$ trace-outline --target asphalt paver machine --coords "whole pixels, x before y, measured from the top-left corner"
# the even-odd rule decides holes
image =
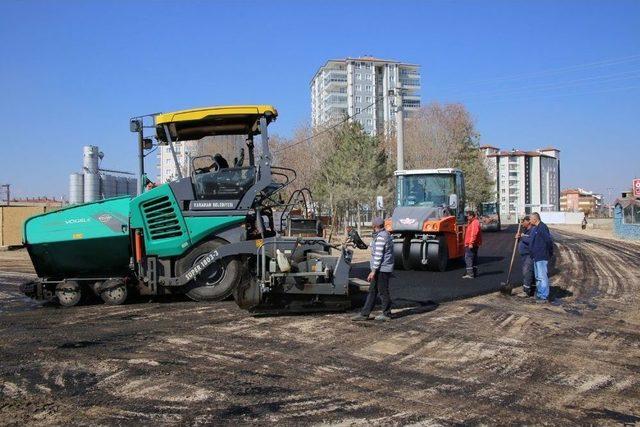
[[[464,175],[460,169],[445,168],[443,169],[399,170],[395,172],[396,182],[396,205],[392,217],[385,221],[385,227],[394,237],[394,257],[397,269],[420,270],[445,271],[451,259],[461,258],[464,254],[464,232],[467,224],[464,213],[465,205]]]
[[[76,305],[86,293],[99,295],[108,304],[122,304],[129,294],[154,295],[185,293],[194,300],[220,300],[233,295],[240,307],[256,312],[338,310],[350,307],[349,275],[352,252],[346,246],[334,247],[320,237],[282,237],[274,225],[273,210],[283,204],[277,194],[296,178],[295,170],[273,165],[268,142],[268,125],[277,118],[277,109],[268,105],[203,108],[151,115],[154,124],[146,127],[143,116],[131,119],[131,130],[138,133],[141,159],[153,141],[143,135],[146,128],[153,127],[157,144],[169,146],[177,167],[178,179],[144,191],[136,197],[121,197],[75,206],[30,218],[24,224],[24,241],[40,279],[23,287],[24,293],[35,298],[56,298],[64,306]],[[183,178],[175,153],[175,143],[216,135],[245,135],[246,143],[232,163],[217,156],[200,156],[192,159],[192,174]],[[139,176],[145,177],[142,159]]]

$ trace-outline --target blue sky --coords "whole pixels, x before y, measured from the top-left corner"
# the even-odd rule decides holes
[[[505,148],[533,149],[551,144],[562,150],[562,187],[580,186],[605,193],[630,187],[632,177],[640,175],[638,156],[640,125],[640,2],[636,1],[372,1],[283,1],[261,2],[239,1],[4,1],[0,2],[0,182],[10,182],[15,193],[22,196],[66,196],[69,173],[80,169],[82,144],[96,144],[106,153],[103,167],[136,171],[135,137],[128,131],[128,118],[132,115],[215,104],[270,103],[278,107],[280,116],[272,131],[287,137],[310,116],[309,80],[328,58],[368,55],[402,60],[422,65],[422,102],[463,102],[474,115],[483,143]]]

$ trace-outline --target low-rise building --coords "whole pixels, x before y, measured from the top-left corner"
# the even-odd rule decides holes
[[[640,197],[635,197],[632,191],[622,192],[622,197],[618,199],[614,202],[614,231],[617,236],[625,239],[636,240],[640,240]]]
[[[561,192],[560,201],[560,210],[566,212],[582,212],[588,215],[598,213],[603,209],[602,199],[603,199],[602,195],[591,192],[580,188],[574,189],[566,189]]]

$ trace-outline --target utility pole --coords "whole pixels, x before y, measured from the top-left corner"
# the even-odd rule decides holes
[[[402,86],[397,86],[395,90],[395,111],[396,125],[397,147],[397,170],[404,170],[404,135],[403,122],[404,124],[403,116],[402,93]]]

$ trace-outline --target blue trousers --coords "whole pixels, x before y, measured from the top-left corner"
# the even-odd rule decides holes
[[[534,261],[534,268],[536,283],[536,298],[541,299],[548,299],[549,295],[548,265],[548,261]]]

